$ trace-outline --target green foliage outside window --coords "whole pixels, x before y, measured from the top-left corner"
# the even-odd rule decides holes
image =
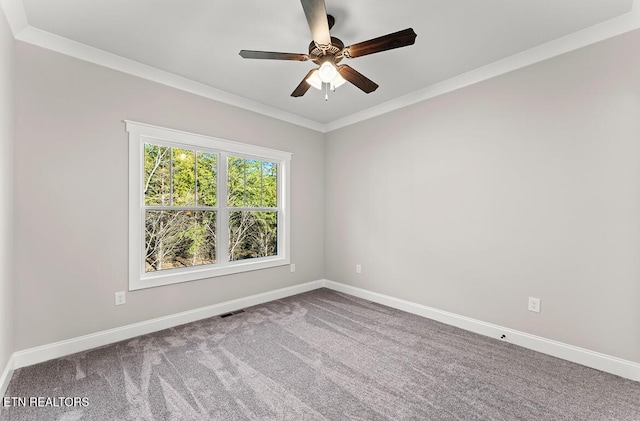
[[[145,272],[215,263],[217,258],[217,246],[218,187],[219,157],[216,153],[150,144],[144,144],[144,173],[143,186],[145,210]],[[226,204],[229,211],[228,231],[229,261],[277,255],[277,187],[278,167],[277,163],[229,156],[227,161],[228,171]]]
[[[228,207],[233,208],[243,208],[245,209],[230,212],[229,219],[229,253],[230,261],[277,255],[277,212],[259,211],[246,208],[273,208],[277,206],[277,163],[234,157],[228,157]]]

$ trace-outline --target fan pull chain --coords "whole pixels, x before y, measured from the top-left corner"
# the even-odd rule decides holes
[[[328,94],[329,84],[327,83],[325,83],[325,101],[328,101]]]

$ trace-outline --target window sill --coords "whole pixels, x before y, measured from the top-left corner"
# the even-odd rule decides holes
[[[156,273],[149,273],[142,275],[136,274],[130,277],[129,288],[130,291],[137,290],[178,283],[198,280],[228,275],[269,268],[288,265],[290,264],[290,259],[276,256],[265,258],[256,258],[249,261],[241,261],[228,263],[224,266],[220,265],[210,265],[200,268],[190,268],[170,269]]]

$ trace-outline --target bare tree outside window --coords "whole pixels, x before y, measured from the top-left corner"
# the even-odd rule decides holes
[[[126,120],[125,124],[129,138],[129,289],[134,290],[205,279],[282,266],[290,264],[290,186],[292,153],[244,143]]]
[[[217,243],[218,181],[217,177],[219,161],[216,153],[144,143],[144,175],[143,186],[145,210],[145,272],[212,264],[216,263]],[[278,165],[274,162],[231,156],[227,158],[226,202],[228,218],[228,260],[233,261],[278,255]]]
[[[212,208],[216,203],[217,154],[199,152],[192,150],[145,144],[144,150],[145,175],[143,183],[145,210],[145,272],[216,263],[216,209]]]
[[[278,168],[276,163],[230,156],[228,160],[228,196],[227,201],[230,209],[229,218],[229,257],[231,261],[277,255],[277,224],[278,220],[277,205],[277,184]]]

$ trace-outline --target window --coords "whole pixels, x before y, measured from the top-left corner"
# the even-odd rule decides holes
[[[129,134],[129,185],[130,195],[129,240],[130,244],[129,289],[133,290],[289,264],[289,171],[290,153],[127,121],[126,128]]]

